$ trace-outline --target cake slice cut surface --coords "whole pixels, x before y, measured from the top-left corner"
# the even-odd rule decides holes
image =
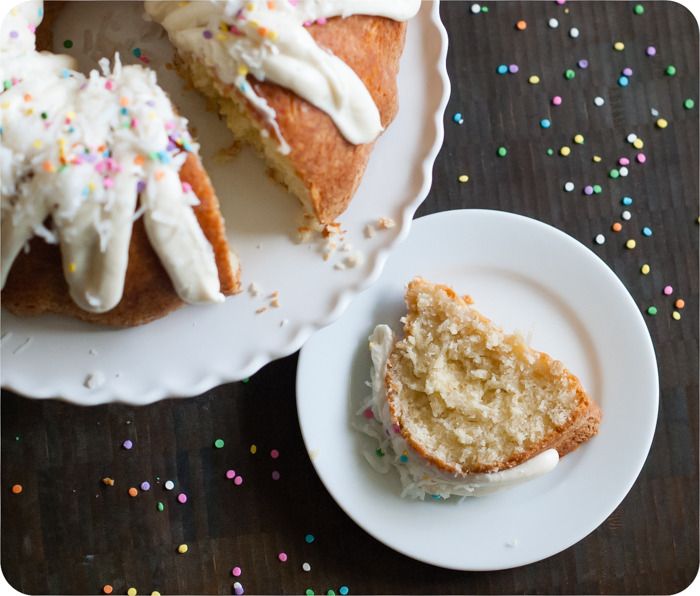
[[[409,445],[430,462],[444,471],[458,475],[500,471],[517,465],[548,449],[555,448],[562,457],[597,433],[601,417],[600,409],[585,392],[579,380],[558,361],[529,347],[520,336],[507,334],[475,309],[470,298],[458,296],[451,288],[416,278],[409,284],[406,296],[408,313],[405,319],[404,338],[396,343],[388,359],[385,382],[392,418]]]

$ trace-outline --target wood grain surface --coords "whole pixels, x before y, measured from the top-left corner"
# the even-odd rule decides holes
[[[455,208],[493,208],[524,214],[558,227],[594,249],[625,283],[641,310],[656,304],[658,316],[645,316],[657,352],[661,388],[658,426],[649,457],[634,488],[608,520],[580,543],[544,561],[513,570],[484,573],[449,572],[405,558],[372,539],[343,513],[319,482],[304,449],[294,408],[296,355],[268,365],[246,383],[228,384],[193,399],[167,400],[141,409],[117,404],[84,409],[56,401],[36,401],[2,392],[2,572],[13,586],[25,593],[73,594],[98,593],[108,583],[121,595],[133,586],[142,594],[232,594],[234,564],[244,569],[240,580],[248,594],[304,593],[310,587],[319,595],[348,585],[351,594],[675,593],[692,582],[698,567],[698,109],[684,110],[683,99],[698,99],[698,25],[690,13],[676,2],[644,2],[645,14],[635,15],[632,2],[488,3],[489,13],[470,14],[470,3],[445,2],[440,10],[450,38],[448,65],[453,92],[445,117],[445,144],[435,166],[433,188],[419,215]],[[631,165],[629,176],[612,181],[606,173],[618,156],[635,154],[624,138],[632,131],[645,140],[646,165]],[[633,196],[632,218],[617,235],[609,227],[621,217],[623,195]],[[615,81],[625,65],[634,70],[630,86],[621,89]],[[132,499],[126,490],[149,479],[152,489]],[[229,467],[244,475],[243,486],[236,486],[222,476]],[[495,71],[498,64],[519,64],[519,74],[500,76]],[[674,298],[687,301],[680,322],[671,318]],[[586,198],[580,190],[586,183],[602,185],[602,194]],[[570,157],[548,156],[545,149],[572,146]],[[664,130],[654,127],[653,107],[670,123]],[[167,478],[177,481],[172,493],[161,487]],[[678,67],[674,78],[663,74],[668,63]],[[651,239],[640,236],[643,224],[654,229]],[[177,504],[178,490],[188,493],[188,504]],[[628,237],[638,240],[634,251],[623,248]],[[661,295],[666,283],[675,287],[672,298]],[[519,18],[529,23],[525,32],[513,28]],[[574,193],[561,189],[568,179],[577,184]],[[547,131],[538,126],[544,116],[554,123]],[[592,242],[599,232],[608,239],[601,247]],[[546,27],[551,16],[560,20],[558,30]],[[555,93],[564,99],[560,107],[549,106]],[[571,142],[575,132],[585,136],[583,146]],[[648,277],[638,271],[644,261],[652,266]],[[507,158],[495,156],[499,145],[508,147]],[[644,55],[649,44],[658,48],[655,58]],[[568,67],[577,73],[572,81],[561,76]],[[623,53],[611,49],[618,39],[626,44]],[[593,106],[596,94],[606,98],[604,107]],[[127,437],[135,443],[131,451],[120,448]],[[185,556],[175,551],[181,542],[190,546]],[[103,486],[103,476],[115,478],[115,487]],[[581,31],[577,40],[567,34],[573,25]],[[531,73],[542,78],[538,85],[527,84]],[[11,485],[23,484],[22,494],[11,494]],[[222,450],[212,447],[215,438],[226,440]],[[282,550],[289,555],[286,565],[276,559]],[[461,126],[451,119],[456,111],[464,116]],[[587,70],[576,67],[579,59],[590,61]],[[470,176],[467,184],[456,181],[460,173]],[[307,532],[317,537],[311,545],[304,542]],[[309,573],[300,568],[305,560],[313,566]],[[166,506],[162,513],[155,508],[160,499]]]

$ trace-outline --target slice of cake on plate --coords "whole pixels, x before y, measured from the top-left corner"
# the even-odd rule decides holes
[[[558,361],[529,347],[520,336],[507,334],[475,309],[470,298],[458,296],[451,288],[417,278],[410,282],[406,293],[407,315],[404,320],[404,338],[396,342],[390,328],[385,325],[378,326],[369,341],[374,368],[373,398],[364,411],[365,417],[381,424],[382,433],[372,433],[380,439],[390,461],[398,466],[406,495],[422,498],[427,494],[444,498],[452,494],[465,496],[483,494],[550,471],[561,457],[572,451],[597,433],[601,417],[600,409],[585,392],[579,380]]]

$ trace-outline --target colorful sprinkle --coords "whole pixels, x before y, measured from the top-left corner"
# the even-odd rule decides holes
[[[175,486],[173,481],[171,480],[166,480],[164,484],[164,488],[167,490],[173,490],[174,486]]]
[[[479,4],[475,3],[471,5],[470,9],[472,14],[479,14],[481,11],[481,7]]]
[[[614,50],[619,51],[623,51],[625,47],[624,43],[620,41],[618,41],[613,44],[613,46]]]
[[[462,114],[458,112],[457,112],[453,115],[452,119],[455,123],[459,124],[463,124],[464,121],[463,118]]]
[[[133,443],[131,440],[127,439],[128,440],[123,441],[122,446],[125,450],[129,450],[132,449],[133,445]]]
[[[219,438],[214,441],[214,447],[218,449],[220,449],[224,447],[225,443],[223,439]]]
[[[270,457],[273,459],[277,459],[279,456],[280,455],[278,450],[276,449],[272,449],[270,452]]]
[[[105,477],[101,479],[101,481],[102,483],[107,486],[114,486],[115,482],[113,478],[109,477]]]
[[[627,167],[623,166],[619,168],[619,170],[620,176],[625,177],[629,174],[629,171]]]
[[[271,474],[272,480],[276,481],[280,479],[280,472],[276,470],[274,470]]]
[[[510,64],[508,67],[508,71],[512,74],[514,74],[518,72],[519,70],[519,66],[516,64]]]
[[[249,450],[252,455],[256,454],[257,450],[257,446],[254,444],[252,444]]]
[[[305,542],[308,544],[310,544],[314,542],[315,540],[315,536],[312,534],[308,534],[306,535],[305,536]]]
[[[527,22],[524,20],[520,20],[516,22],[515,28],[520,31],[523,31],[527,29]]]
[[[579,28],[573,27],[569,29],[569,36],[572,38],[578,38],[580,34]]]
[[[647,264],[643,264],[640,269],[641,274],[646,275],[647,275],[650,273],[651,269],[649,265]]]
[[[113,588],[111,585],[107,584],[102,587],[102,592],[107,595],[112,594],[113,590]]]
[[[611,227],[612,231],[618,233],[616,232],[620,232],[622,229],[622,224],[619,222],[614,222]]]
[[[129,496],[134,497],[136,497],[138,494],[138,489],[137,489],[134,487],[130,487],[128,490],[128,492]]]
[[[184,554],[188,552],[188,545],[183,543],[184,544],[180,544],[177,548],[177,552],[181,554]]]
[[[663,288],[663,294],[667,296],[668,296],[672,295],[673,291],[673,287],[669,285],[668,285]]]
[[[63,46],[64,48],[68,49],[72,48],[74,44],[72,40],[70,39],[66,39],[65,41],[64,39]]]
[[[636,246],[636,242],[634,239],[630,239],[626,241],[625,246],[627,249],[631,250],[635,248]]]
[[[11,488],[11,492],[14,494],[21,494],[23,491],[23,486],[20,484],[14,484]]]
[[[583,144],[585,140],[582,134],[576,134],[573,138],[574,143],[579,144]]]
[[[660,118],[656,120],[656,126],[661,129],[665,129],[668,125],[668,121],[664,118]]]
[[[653,232],[651,228],[647,226],[646,226],[642,228],[641,232],[643,236],[647,237],[651,237],[653,234]]]
[[[503,75],[505,75],[508,71],[508,66],[504,64],[502,64],[497,67],[497,73]]]
[[[588,60],[584,59],[580,59],[577,64],[579,68],[584,69],[588,68],[589,64]]]
[[[157,504],[157,509],[159,512],[163,512],[165,508],[165,506],[163,502],[162,501],[158,501]]]
[[[683,106],[685,109],[689,110],[694,108],[695,104],[694,100],[690,98],[689,98],[685,100],[684,99]]]
[[[651,316],[655,316],[658,312],[658,309],[653,305],[648,307],[646,312]]]
[[[203,37],[206,39],[211,39],[213,36],[212,32],[210,30],[206,29],[202,32]]]
[[[640,15],[644,14],[645,10],[643,5],[641,4],[636,4],[633,10],[635,15]]]
[[[575,188],[574,182],[568,181],[564,184],[564,190],[567,192],[572,192]]]
[[[234,582],[233,587],[235,596],[240,596],[244,594],[244,589],[241,583],[239,582]]]
[[[545,118],[544,118],[540,120],[540,127],[544,129],[547,129],[551,127],[551,122],[549,119]]]
[[[631,197],[627,196],[626,196],[621,199],[621,204],[626,205],[624,206],[629,206],[633,204],[633,200]]]
[[[554,29],[558,28],[559,24],[559,21],[555,18],[550,18],[548,21],[548,26],[553,29]]]
[[[349,588],[346,586],[344,585],[339,588],[339,592],[341,595],[342,596],[347,596],[349,593]]]
[[[232,568],[231,572],[232,576],[236,577],[240,577],[242,573],[242,571],[240,567],[236,566]]]
[[[652,57],[656,55],[656,48],[653,46],[648,46],[645,51],[646,55]]]
[[[675,308],[681,310],[685,308],[685,302],[683,299],[679,298],[674,303]]]
[[[641,164],[644,164],[646,161],[646,155],[643,153],[638,153],[636,156],[636,161]]]
[[[137,589],[134,587],[130,587],[127,591],[127,595],[130,596],[137,596]]]
[[[503,146],[499,146],[497,150],[497,155],[500,157],[505,157],[507,154],[507,148]]]
[[[239,475],[234,478],[234,481],[233,481],[236,486],[239,486],[243,484],[243,477],[240,475]]]
[[[537,75],[531,75],[528,80],[529,83],[533,85],[539,84],[540,82],[540,77]]]
[[[469,178],[469,176],[465,174],[463,174],[458,177],[458,181],[461,183],[465,183],[468,182]]]
[[[675,320],[680,320],[681,318],[681,316],[680,312],[676,311],[673,311],[672,314],[672,318]]]
[[[615,179],[619,177],[620,175],[619,170],[615,169],[611,169],[609,172],[609,177],[613,179]]]
[[[567,69],[564,73],[564,77],[568,80],[575,78],[575,71],[571,69]]]
[[[602,188],[600,185],[596,184],[594,185],[593,186],[593,190],[595,194],[601,194],[602,192]]]
[[[287,554],[285,552],[281,552],[278,554],[278,558],[280,562],[286,562],[288,558]]]
[[[618,85],[622,87],[625,87],[629,85],[629,79],[627,76],[621,75],[618,79]]]
[[[315,593],[313,589],[309,588],[305,591],[306,596],[315,596]]]
[[[140,487],[142,491],[146,491],[150,490],[151,486],[149,482],[147,481],[145,481],[141,483]]]
[[[595,244],[601,245],[605,243],[605,237],[603,234],[599,234],[595,236],[594,241],[597,243]]]
[[[598,155],[594,155],[592,156],[592,160],[594,163],[598,163],[602,161],[602,158]]]
[[[225,475],[227,479],[231,479],[235,478],[236,474],[236,472],[232,469],[230,469],[226,471]]]
[[[665,70],[665,74],[668,76],[674,76],[677,74],[677,70],[675,66],[673,65],[668,65],[666,69]]]
[[[570,155],[571,151],[570,147],[566,146],[562,146],[559,151],[560,155],[561,155],[565,157]]]
[[[562,104],[562,100],[561,96],[557,96],[559,95],[552,97],[551,101],[552,105],[559,106]]]
[[[184,504],[187,502],[188,498],[186,494],[184,493],[180,493],[177,495],[177,499],[179,503]]]
[[[626,210],[624,210],[621,214],[621,218],[626,221],[628,221],[630,220],[632,216],[630,211]]]
[[[589,185],[586,185],[583,190],[584,194],[589,196],[593,194],[593,186]]]

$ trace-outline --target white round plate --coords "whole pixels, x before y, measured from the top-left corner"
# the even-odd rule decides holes
[[[221,201],[231,244],[241,257],[244,289],[254,282],[262,289],[256,298],[246,291],[217,306],[190,306],[146,326],[124,330],[111,330],[59,317],[24,319],[2,312],[2,385],[32,397],[60,397],[86,405],[118,400],[142,405],[164,397],[195,395],[221,383],[246,378],[272,360],[295,352],[316,329],[338,318],[356,294],[376,280],[390,251],[407,235],[414,213],[429,191],[433,164],[443,139],[443,113],[450,92],[445,66],[448,39],[439,18],[439,3],[424,2],[418,16],[409,23],[399,78],[400,112],[376,145],[361,185],[347,212],[339,218],[349,243],[364,255],[364,264],[341,271],[334,267],[350,254],[337,252],[327,261],[323,261],[318,242],[298,244],[295,238],[302,214],[297,201],[267,177],[263,163],[247,148],[233,158],[222,159],[222,152],[233,143],[232,135],[198,93],[186,89],[172,69],[165,68],[174,53],[160,26],[143,20],[143,3],[72,2],[67,4],[54,26],[54,49],[74,55],[84,71],[95,67],[97,59],[118,50],[124,63],[139,63],[133,52],[138,47],[180,110],[189,119],[199,141],[203,159]],[[397,225],[367,239],[362,231],[381,217],[393,218]],[[256,315],[257,310],[270,304],[269,294],[279,292],[279,306]],[[106,381],[90,389],[83,385],[90,373]],[[74,47],[65,51],[63,42],[72,39]]]
[[[656,424],[658,404],[658,377],[654,351],[644,320],[626,288],[602,260],[573,238],[539,221],[498,211],[464,210],[435,214],[415,221],[410,236],[390,258],[380,279],[356,300],[338,321],[315,334],[300,352],[297,377],[297,403],[303,438],[318,474],[335,500],[355,522],[384,544],[408,556],[442,567],[464,570],[493,570],[520,566],[554,555],[584,538],[612,513],[633,485],[646,459]],[[508,331],[521,331],[533,347],[561,360],[576,374],[604,414],[598,435],[562,460],[551,473],[510,490],[479,498],[419,501],[400,499],[400,480],[394,470],[384,476],[374,471],[360,452],[373,441],[351,428],[351,421],[368,391],[370,360],[366,341],[375,325],[386,322],[400,335],[405,285],[415,275],[452,286],[458,293],[472,295],[478,309]]]

